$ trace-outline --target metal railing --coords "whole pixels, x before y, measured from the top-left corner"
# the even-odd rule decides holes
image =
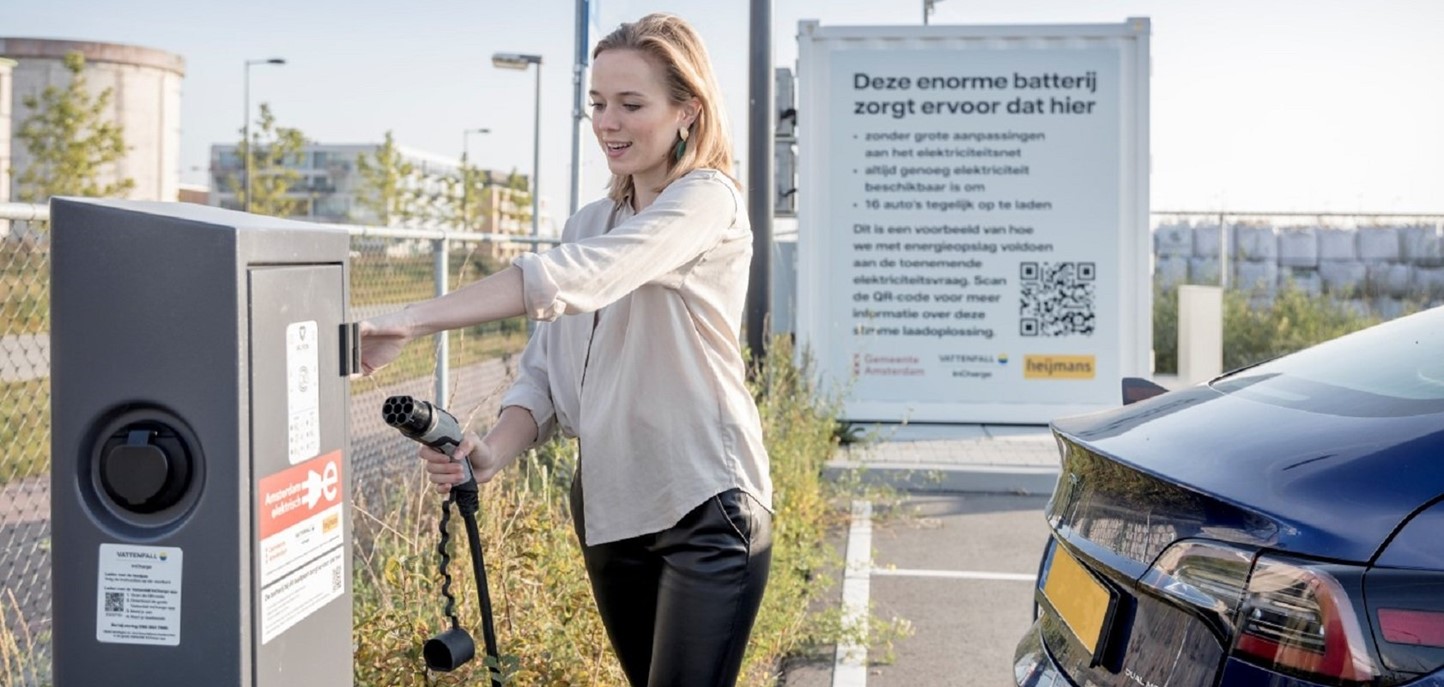
[[[2,202],[0,206],[0,220],[29,221],[45,222],[49,220],[49,209],[48,205],[9,202]]]

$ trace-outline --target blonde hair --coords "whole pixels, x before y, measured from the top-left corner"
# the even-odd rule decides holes
[[[731,175],[732,157],[728,129],[719,89],[703,42],[691,26],[679,17],[663,13],[652,13],[635,22],[625,23],[601,40],[592,52],[593,59],[608,50],[635,49],[662,69],[670,101],[679,106],[696,97],[701,106],[687,138],[684,154],[679,159],[668,155],[668,172],[662,187],[697,169],[708,168],[720,170],[741,190],[741,184]],[[632,195],[634,184],[631,175],[613,175],[608,196],[619,204]]]

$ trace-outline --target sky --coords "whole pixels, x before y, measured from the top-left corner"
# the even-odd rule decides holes
[[[1444,212],[1444,91],[1438,73],[1444,62],[1444,2],[1407,0],[938,0],[933,24],[1120,23],[1132,16],[1151,19],[1151,203],[1154,210],[1247,211]],[[288,64],[251,68],[251,104],[269,103],[279,122],[325,144],[379,142],[388,130],[409,147],[459,158],[465,129],[489,127],[491,134],[470,136],[470,156],[483,167],[531,172],[536,73],[496,69],[490,59],[496,51],[541,54],[540,191],[552,208],[565,208],[568,200],[575,0],[410,0],[255,0],[225,4],[196,0],[0,0],[0,36],[91,40],[142,45],[179,54],[187,61],[182,98],[181,182],[205,185],[209,147],[238,140],[242,123],[244,60],[281,56]],[[708,45],[726,99],[739,159],[746,155],[749,8],[745,0],[594,0],[599,25],[605,29],[654,11],[673,12],[696,24]],[[796,67],[798,20],[817,19],[823,26],[921,24],[921,0],[772,0],[774,64]],[[607,175],[589,128],[583,129],[582,203],[603,195]]]

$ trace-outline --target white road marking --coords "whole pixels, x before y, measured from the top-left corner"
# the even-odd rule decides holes
[[[869,500],[852,501],[852,515],[848,538],[845,568],[842,591],[843,607],[843,625],[856,640],[840,641],[836,649],[832,683],[833,687],[865,687],[867,679],[867,654],[866,639],[868,631],[870,576],[872,572],[871,529],[872,504]]]
[[[885,568],[874,568],[870,573],[875,576],[906,577],[1003,581],[1036,582],[1037,577],[1033,574],[1006,573],[973,571],[928,570]]]

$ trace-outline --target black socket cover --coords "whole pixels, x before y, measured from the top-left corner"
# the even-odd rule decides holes
[[[123,427],[109,437],[101,448],[99,474],[105,493],[120,507],[133,512],[145,514],[158,512],[178,503],[189,486],[192,473],[192,457],[177,432],[160,422],[141,421]]]

